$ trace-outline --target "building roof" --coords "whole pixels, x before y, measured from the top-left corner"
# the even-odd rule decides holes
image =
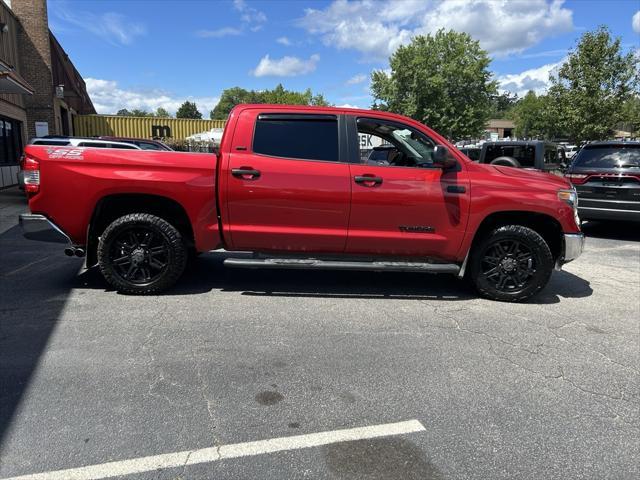
[[[14,67],[0,60],[0,93],[15,94],[26,94],[31,95],[34,93],[34,89],[15,71]]]

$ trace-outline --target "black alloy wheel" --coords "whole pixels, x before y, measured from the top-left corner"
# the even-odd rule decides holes
[[[109,253],[109,262],[115,267],[113,271],[123,279],[137,285],[146,285],[158,279],[167,268],[170,257],[168,241],[149,227],[143,226],[135,226],[120,231],[112,243]]]
[[[539,292],[548,282],[553,271],[554,261],[549,246],[541,235],[530,228],[518,225],[507,225],[495,229],[473,247],[468,273],[471,280],[478,291],[482,296],[495,300],[515,302],[526,300]]]
[[[184,271],[187,258],[187,250],[180,232],[164,219],[148,214],[129,214],[117,219],[107,227],[100,237],[98,248],[98,258],[100,269],[107,282],[117,290],[124,293],[147,294],[156,293],[173,285]]]
[[[481,275],[499,291],[506,292],[519,290],[525,287],[528,281],[532,278],[535,273],[535,263],[531,249],[519,241],[514,239],[508,239],[506,240],[501,240],[489,245],[482,258],[481,263]]]

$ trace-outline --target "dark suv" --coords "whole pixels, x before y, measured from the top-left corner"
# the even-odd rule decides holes
[[[565,176],[573,183],[578,193],[579,205],[579,214],[582,219],[640,221],[640,142],[605,141],[607,142],[595,142],[585,145],[575,157]]]
[[[534,169],[552,173],[561,174],[566,168],[568,163],[565,156],[563,148],[553,143],[537,140],[530,141],[505,141],[487,142],[483,144],[479,159],[479,163],[485,163],[495,165]]]

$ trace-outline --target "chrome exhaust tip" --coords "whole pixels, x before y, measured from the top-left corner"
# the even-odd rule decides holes
[[[76,248],[75,251],[75,256],[81,258],[85,256],[85,252],[84,249],[80,248]]]
[[[66,255],[70,257],[74,256],[74,249],[72,247],[68,247],[64,249],[65,256]]]

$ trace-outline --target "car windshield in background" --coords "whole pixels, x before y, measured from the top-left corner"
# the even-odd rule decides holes
[[[492,145],[487,148],[485,160],[485,163],[489,163],[493,160],[500,157],[511,157],[518,161],[522,167],[534,167],[535,163],[535,146],[529,145]]]
[[[640,146],[635,145],[631,146],[621,146],[603,145],[601,146],[590,146],[582,149],[575,160],[574,167],[585,168],[640,168]]]

